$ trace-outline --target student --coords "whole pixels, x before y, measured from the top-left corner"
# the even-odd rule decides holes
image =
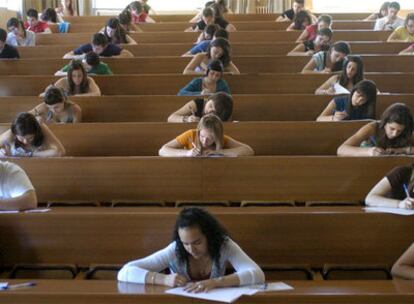
[[[365,205],[372,207],[386,207],[391,208],[412,209],[414,208],[413,189],[413,176],[412,178],[413,165],[409,166],[400,166],[393,169],[372,188],[365,199]]]
[[[140,23],[144,23],[147,22],[148,15],[144,9],[142,4],[138,1],[134,1],[132,2],[125,8],[131,12],[132,19],[132,23],[136,24]]]
[[[229,234],[221,224],[210,213],[200,208],[192,207],[183,209],[179,214],[176,221],[173,234],[173,241],[165,248],[147,257],[130,262],[123,266],[118,275],[118,281],[143,284],[162,285],[173,287],[184,286],[188,292],[206,292],[214,288],[260,284],[264,283],[265,279],[264,273],[256,263],[230,238]],[[235,269],[235,273],[226,275],[226,268],[227,262]],[[159,273],[166,268],[170,269],[171,274],[167,275]]]
[[[61,21],[59,19],[58,21],[58,16],[55,10],[51,8],[46,8],[42,13],[40,19],[44,22],[48,23],[49,24],[56,24]]]
[[[58,8],[56,8],[56,11],[59,16],[63,19],[65,18],[63,17],[71,17],[76,16],[78,15],[71,0],[61,0],[61,2]]]
[[[338,74],[331,77],[317,89],[316,88],[315,95],[324,95],[337,94],[336,90],[340,85],[339,89],[345,89],[351,91],[355,84],[359,83],[364,77],[364,67],[363,62],[360,56],[348,56],[341,74]]]
[[[71,63],[66,77],[59,79],[55,84],[56,87],[61,88],[64,92],[66,96],[101,96],[101,92],[99,88],[95,82],[92,78],[88,76],[82,63],[78,61],[74,60]],[[41,93],[39,97],[44,97],[45,93]]]
[[[86,54],[92,51],[96,53],[102,57],[111,57],[120,58],[133,57],[132,53],[119,47],[119,46],[109,43],[105,35],[101,33],[97,33],[93,35],[91,43],[85,44],[74,50],[69,52],[62,57],[65,59],[83,58]]]
[[[224,67],[224,71],[233,74],[240,74],[240,72],[231,60],[231,51],[229,41],[223,38],[217,38],[210,43],[207,53],[200,53],[194,56],[190,62],[185,68],[183,72],[184,75],[202,75],[206,73],[208,64],[211,60],[220,60]]]
[[[343,143],[338,149],[337,154],[341,156],[376,156],[385,155],[414,154],[412,146],[413,119],[410,110],[405,104],[399,103],[395,103],[386,109],[382,115],[380,122],[373,122],[369,123],[363,127],[355,134]]]
[[[381,6],[379,11],[378,13],[374,13],[368,16],[364,21],[375,21],[378,19],[380,19],[387,16],[388,14],[388,10],[390,3],[391,2],[384,2]]]
[[[232,97],[228,94],[224,92],[219,92],[212,95],[206,99],[199,98],[192,100],[187,103],[182,107],[168,117],[168,122],[198,122],[205,115],[210,114],[214,114],[218,116],[222,122],[229,121],[232,115],[233,106],[233,102]]]
[[[207,25],[203,31],[199,36],[196,42],[197,44],[203,41],[210,41],[212,40],[215,33],[219,28],[219,26],[215,24],[209,24],[211,25]]]
[[[188,130],[166,144],[159,150],[159,155],[166,157],[186,157],[209,156],[217,155],[218,156],[249,156],[255,154],[251,147],[235,140],[230,137],[224,135],[223,128],[223,124],[219,117],[213,114],[209,114],[202,117],[198,124],[197,129]]]
[[[205,8],[209,7],[214,4],[217,4],[221,15],[227,14],[231,14],[233,13],[229,7],[228,6],[228,0],[216,0],[212,1],[207,1],[204,7]],[[202,18],[202,11],[198,13],[197,13],[195,17],[194,17],[188,22],[191,23],[195,23],[199,22]]]
[[[208,50],[212,41],[218,38],[222,38],[227,40],[228,42],[229,38],[229,33],[225,30],[220,28],[215,31],[211,40],[204,40],[198,43],[191,48],[192,49],[181,56],[186,57],[192,57],[197,54],[202,53],[208,53]],[[206,29],[211,26],[214,27],[218,27],[215,25],[210,25],[206,27]]]
[[[340,41],[330,47],[329,51],[322,51],[317,53],[313,55],[311,60],[305,66],[302,71],[303,74],[316,73],[330,73],[332,72],[341,71],[343,67],[343,63],[347,55],[351,54],[351,49],[348,43]]]
[[[309,56],[321,51],[328,51],[330,47],[330,44],[333,34],[330,28],[325,28],[318,31],[316,38],[312,41],[305,41],[299,44],[291,51],[286,55],[291,56]]]
[[[409,13],[406,17],[405,21],[404,26],[399,27],[388,37],[387,42],[414,42],[414,13]]]
[[[388,15],[382,18],[376,20],[375,26],[374,27],[374,31],[381,31],[394,30],[399,27],[404,25],[404,19],[402,18],[397,15],[400,9],[400,4],[397,2],[392,2],[389,4],[388,11]]]
[[[391,272],[394,277],[394,278],[398,278],[410,280],[414,280],[414,242],[397,261],[393,266]],[[410,199],[409,199],[411,203],[411,207],[413,206],[414,200]]]
[[[277,22],[292,21],[294,20],[296,14],[303,10],[304,10],[305,5],[304,4],[304,0],[295,0],[294,2],[293,0],[292,8],[287,10],[280,15],[276,20]]]
[[[88,52],[82,62],[82,63],[88,75],[113,75],[113,73],[107,64],[101,61],[99,56],[94,52]],[[54,74],[56,76],[66,76],[68,71],[70,67],[70,63],[66,65],[61,69]]]
[[[110,18],[104,28],[100,30],[101,33],[105,35],[109,43],[114,44],[137,44],[135,40],[130,37],[126,32],[122,26],[121,28],[120,21],[116,18]]]
[[[229,32],[234,31],[236,31],[236,28],[231,24],[224,19],[220,12],[219,8],[213,4],[213,5],[210,6],[205,8],[204,9],[202,13],[202,19],[198,22],[185,30],[186,32],[191,31],[195,31],[199,32],[204,30],[207,25],[212,24],[217,24],[220,28],[224,29]]]
[[[35,33],[51,33],[49,26],[46,22],[40,21],[38,19],[38,12],[34,9],[29,9],[26,14],[27,14],[27,20],[24,24],[25,29],[31,31]]]
[[[62,144],[45,124],[39,124],[34,115],[27,113],[20,113],[12,124],[10,129],[0,135],[0,155],[3,157],[8,157],[12,156],[17,157],[56,157],[65,155],[65,150]]]
[[[80,107],[76,104],[68,100],[64,93],[62,89],[52,85],[46,89],[43,99],[43,102],[28,112],[36,117],[39,122],[48,124],[53,123],[76,123],[81,122],[82,115]]]
[[[302,10],[296,14],[294,19],[292,23],[288,26],[286,30],[289,31],[300,30],[304,30],[309,26],[312,24],[312,19],[310,15],[306,10]]]
[[[298,43],[307,41],[311,41],[315,40],[317,36],[319,31],[323,29],[329,29],[331,28],[332,20],[331,16],[327,15],[320,15],[317,20],[317,23],[307,26],[300,36],[299,37],[296,42]]]
[[[223,65],[220,60],[213,60],[208,64],[206,73],[203,77],[195,78],[191,82],[181,89],[177,95],[182,96],[206,95],[210,95],[219,92],[225,92],[231,95],[227,82],[222,78],[224,69]]]
[[[328,105],[317,119],[317,121],[333,121],[352,120],[375,119],[375,113],[377,90],[375,83],[368,80],[362,80],[354,86],[349,95],[335,97]]]
[[[7,33],[4,29],[0,28],[0,59],[18,59],[21,57],[20,56],[16,48],[6,43],[7,37]]]
[[[15,47],[22,46],[35,46],[35,33],[29,30],[25,30],[23,22],[14,17],[8,20],[7,24],[7,28],[9,32],[7,38],[6,42],[10,45]]]
[[[0,211],[10,211],[15,210],[20,211],[22,210],[33,209],[37,207],[37,197],[33,186],[23,169],[19,166],[11,162],[4,161],[0,161]]]
[[[142,32],[142,30],[137,27],[132,21],[132,16],[130,11],[128,10],[124,10],[119,14],[118,18],[120,25],[127,33]]]

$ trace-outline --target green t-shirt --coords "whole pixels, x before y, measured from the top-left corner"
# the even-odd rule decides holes
[[[89,72],[88,70],[88,74],[103,75],[112,75],[113,73],[107,64],[100,62],[98,66],[92,67],[92,68]],[[67,65],[65,65],[62,69],[63,72],[68,72],[70,64]]]

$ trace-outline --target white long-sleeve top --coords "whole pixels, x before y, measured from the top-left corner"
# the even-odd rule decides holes
[[[175,251],[177,243],[173,242],[165,248],[147,257],[130,262],[123,266],[118,275],[118,281],[145,284],[145,279],[148,272],[159,272],[167,268],[173,273],[177,273],[184,276],[190,281],[187,269],[187,264],[179,263]],[[210,278],[213,279],[225,275],[226,262],[229,262],[235,270],[240,282],[240,286],[244,285],[259,284],[263,283],[265,279],[264,273],[256,263],[231,239],[227,239],[222,246],[220,253],[219,265],[213,264]]]

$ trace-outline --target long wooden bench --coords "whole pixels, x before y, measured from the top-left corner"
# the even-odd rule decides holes
[[[102,201],[106,202],[114,200],[163,201],[171,202],[183,200],[212,201],[271,200],[306,201],[362,201],[370,189],[388,172],[396,166],[412,164],[412,159],[408,157],[347,158],[329,157],[278,156],[266,157],[255,156],[242,158],[170,158],[148,157],[87,157],[44,159],[11,159],[24,168],[35,186],[39,201]]]
[[[52,125],[50,127],[55,134],[61,141],[66,150],[66,156],[157,156],[161,146],[187,130],[195,128],[195,124],[186,124],[180,123],[174,124],[163,122],[165,123],[108,123]],[[312,122],[258,122],[230,123],[225,125],[225,134],[250,145],[257,155],[336,155],[337,148],[367,122],[360,121],[339,123],[331,122],[324,123]],[[9,128],[11,124],[0,124],[0,132],[3,132]]]
[[[292,42],[263,42],[258,43],[232,43],[232,56],[244,56],[248,55],[261,56],[268,55],[266,56],[285,55],[293,49],[296,44]],[[133,55],[138,57],[147,56],[153,57],[164,56],[180,56],[186,52],[191,48],[191,43],[162,43],[160,44],[154,43],[135,45],[124,45],[123,47],[133,53]],[[29,47],[20,47],[19,51],[21,58],[25,59],[34,58],[38,59],[43,58],[62,58],[64,54],[78,47],[78,43],[71,45],[56,45]],[[397,43],[375,42],[350,42],[353,54],[397,54],[402,50],[408,47],[409,43]]]
[[[82,108],[82,122],[165,122],[169,115],[181,107],[192,98],[187,96],[107,96],[83,98],[78,96],[69,98]],[[233,95],[234,105],[232,119],[236,121],[314,121],[333,97],[329,96],[305,95],[283,95]],[[0,97],[0,123],[10,123],[18,113],[30,110],[43,101],[38,96],[20,96],[18,97]],[[379,95],[377,98],[376,113],[378,119],[387,107],[396,102],[404,102],[414,111],[414,95]]]
[[[107,58],[102,60],[109,65],[114,74],[181,74],[191,59],[184,57],[137,57],[133,58]],[[233,57],[232,60],[243,74],[274,73],[296,73],[300,72],[310,59],[309,57],[288,57],[284,56],[249,56]],[[0,62],[0,75],[52,75],[58,70],[68,63],[68,60],[62,59],[23,59],[21,60],[4,60]],[[366,72],[414,72],[414,56],[382,55],[366,55],[362,57],[364,64],[364,68]]]
[[[44,303],[49,304],[58,302],[64,304],[86,302],[92,304],[121,304],[130,303],[143,304],[147,303],[162,304],[166,303],[201,304],[207,304],[213,302],[171,295],[164,293],[169,287],[122,283],[114,281],[97,281],[74,280],[70,281],[48,280],[36,280],[36,287],[28,289],[23,292],[21,290],[2,292],[0,298],[3,304],[28,303]],[[259,293],[253,296],[242,296],[236,303],[263,304],[284,304],[288,303],[305,304],[311,303],[318,304],[328,304],[345,302],[349,304],[365,304],[369,303],[386,304],[393,302],[403,304],[411,304],[414,299],[413,293],[414,283],[410,281],[372,281],[287,281],[295,290]],[[12,284],[21,283],[21,280],[7,280]]]
[[[325,74],[312,75],[294,74],[281,74],[245,75],[226,75],[225,78],[233,94],[311,94],[331,75]],[[181,75],[163,75],[126,75],[104,76],[93,76],[101,90],[103,95],[176,95],[178,91],[193,79],[193,76]],[[47,86],[59,79],[58,77],[50,76],[0,76],[0,96],[34,96],[44,91]],[[380,91],[385,92],[403,94],[414,92],[414,88],[412,84],[413,73],[366,73],[366,78],[375,81]]]
[[[412,242],[412,236],[409,232],[414,228],[414,223],[410,217],[366,212],[359,207],[314,207],[222,208],[208,208],[228,230],[232,238],[261,266],[271,266],[283,264],[301,264],[309,265],[313,268],[321,268],[325,264],[379,264],[392,265]],[[180,208],[110,208],[66,207],[68,208],[55,208],[45,214],[14,214],[0,215],[0,226],[2,233],[0,245],[8,250],[2,256],[2,261],[5,266],[10,266],[16,263],[76,264],[84,268],[92,264],[121,264],[147,255],[167,246],[171,241],[171,235],[175,220]]]
[[[231,22],[236,27],[238,31],[263,31],[286,30],[290,23],[288,22],[259,21],[248,22],[244,21]],[[191,25],[187,22],[163,22],[161,23],[149,23],[139,24],[138,27],[145,32],[178,32],[183,31]],[[375,22],[371,21],[334,21],[332,27],[335,30],[373,30]],[[90,33],[93,31],[99,32],[107,21],[102,22],[90,23],[75,23],[70,25],[69,30],[70,33]],[[53,32],[58,33],[58,26],[51,26]]]
[[[231,33],[230,42],[246,42],[295,41],[301,33],[297,31],[240,31]],[[192,32],[144,32],[129,34],[133,39],[139,43],[193,43],[197,38],[199,34]],[[53,45],[76,44],[88,43],[91,39],[93,32],[88,33],[48,34],[49,35],[39,34],[36,35],[36,45]],[[391,32],[385,31],[357,30],[353,31],[343,30],[336,30],[334,36],[334,40],[357,41],[386,41]]]

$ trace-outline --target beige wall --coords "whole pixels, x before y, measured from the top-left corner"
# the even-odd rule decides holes
[[[17,16],[17,12],[15,11],[10,11],[4,8],[0,8],[0,27],[7,30],[6,28],[6,24],[8,20],[12,17],[16,17]]]

